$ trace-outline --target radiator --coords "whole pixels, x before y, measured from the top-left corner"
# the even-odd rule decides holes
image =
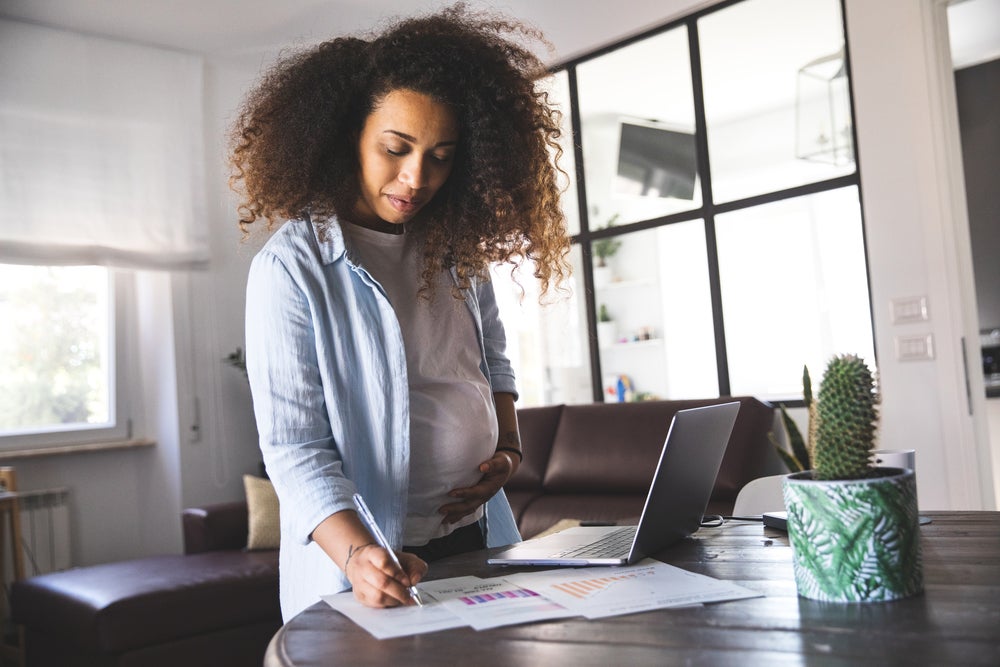
[[[71,565],[70,531],[71,527],[68,499],[68,489],[54,489],[19,492],[17,500],[22,538],[22,552],[25,577],[68,569]],[[3,574],[5,583],[13,579],[13,559],[8,555],[3,561],[6,570]],[[5,535],[4,544],[9,551],[14,543],[9,533]]]

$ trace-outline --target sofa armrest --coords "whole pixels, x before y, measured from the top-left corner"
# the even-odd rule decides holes
[[[248,536],[248,509],[245,501],[234,501],[184,509],[182,513],[184,548],[186,555],[210,551],[242,549],[246,547]]]

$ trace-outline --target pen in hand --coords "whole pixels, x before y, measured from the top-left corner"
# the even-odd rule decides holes
[[[359,493],[354,493],[353,499],[359,515],[369,531],[378,543],[380,547],[387,551],[396,566],[405,574],[405,571],[394,551],[389,544],[385,536],[382,532],[362,497]],[[408,587],[408,593],[418,606],[423,606],[422,600],[416,587],[412,585]]]

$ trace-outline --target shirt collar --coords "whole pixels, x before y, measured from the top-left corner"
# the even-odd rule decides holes
[[[307,212],[303,218],[312,231],[316,241],[321,262],[326,266],[344,258],[352,265],[358,265],[357,255],[349,245],[349,241],[344,234],[338,219],[332,216],[319,222],[315,222]]]

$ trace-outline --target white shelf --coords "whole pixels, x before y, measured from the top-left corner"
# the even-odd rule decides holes
[[[611,349],[634,348],[644,348],[658,346],[662,344],[662,339],[658,338],[652,338],[654,339],[624,342],[617,342],[609,346],[604,346],[600,348],[603,350]]]
[[[645,287],[650,286],[654,283],[651,279],[645,278],[640,279],[620,280],[615,280],[599,286],[595,286],[595,290],[613,290],[626,289],[638,287]]]

